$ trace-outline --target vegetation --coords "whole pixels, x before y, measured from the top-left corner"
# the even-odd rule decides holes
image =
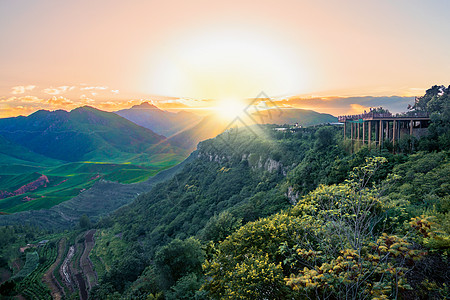
[[[430,89],[416,104],[415,110],[427,109],[438,122],[431,124],[429,135],[417,141],[417,147],[394,154],[387,149],[373,150],[363,147],[351,154],[347,152],[340,127],[328,126],[275,130],[280,126],[268,125],[228,130],[214,139],[202,142],[188,160],[177,171],[146,193],[141,193],[134,202],[97,221],[87,213],[78,214],[76,220],[80,228],[97,227],[94,247],[90,255],[100,281],[89,293],[93,299],[370,299],[443,299],[449,296],[450,203],[449,186],[450,179],[449,148],[446,142],[450,120],[445,108],[448,103],[448,88]],[[0,238],[8,243],[7,231],[15,234],[28,231],[20,227],[4,227],[5,234]],[[10,280],[2,285],[2,291],[15,291],[17,282]],[[13,254],[4,260],[9,267],[15,258]],[[25,243],[23,235],[14,242]],[[81,250],[77,251],[74,258],[81,256]]]
[[[0,212],[9,213],[31,210],[47,209],[72,198],[92,187],[94,183],[102,179],[124,183],[143,182],[160,171],[173,166],[183,160],[187,154],[186,150],[170,145],[160,136],[148,129],[139,126],[115,114],[101,111],[90,107],[81,107],[70,112],[60,111],[39,111],[27,117],[21,117],[0,119]],[[43,180],[36,182],[43,175]]]

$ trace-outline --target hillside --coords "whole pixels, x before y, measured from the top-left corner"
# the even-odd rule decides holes
[[[159,172],[182,161],[187,155],[185,150],[170,145],[165,138],[148,129],[139,126],[115,114],[102,111],[89,107],[80,107],[69,112],[63,111],[39,111],[27,117],[21,117],[0,119],[0,213],[15,213],[20,211],[46,209],[77,196],[93,186],[98,180],[105,180],[124,183],[142,182]],[[34,182],[43,175],[46,179],[45,183]]]
[[[176,113],[174,113],[162,110],[155,106],[147,102],[141,103],[143,104],[133,106],[129,109],[125,109],[117,111],[115,113],[141,126],[149,129],[159,134],[169,137],[179,132],[191,127],[200,121],[201,117],[189,112],[183,111]]]
[[[311,260],[318,269],[328,256],[338,266],[342,248],[328,249],[326,245],[345,243],[346,233],[338,236],[334,215],[342,213],[342,222],[353,222],[347,209],[362,199],[378,203],[373,212],[375,218],[384,218],[400,234],[404,235],[403,223],[427,212],[432,205],[437,209],[437,224],[448,223],[445,186],[448,179],[448,152],[434,153],[423,152],[413,155],[373,151],[364,148],[354,154],[347,154],[338,127],[303,128],[294,132],[277,132],[270,126],[258,126],[244,130],[230,130],[213,139],[201,143],[190,162],[173,178],[156,186],[149,193],[141,195],[131,204],[115,212],[97,236],[97,244],[92,253],[103,276],[98,287],[93,290],[94,297],[100,298],[117,291],[125,297],[163,293],[169,299],[176,299],[185,295],[202,299],[229,297],[236,293],[247,299],[260,298],[262,293],[269,298],[295,298],[300,296],[297,291],[308,292],[301,284],[302,276],[313,276],[303,270],[302,255],[317,255],[317,261]],[[427,271],[416,271],[413,276],[426,277],[442,287],[449,266],[438,257],[429,257],[442,266],[433,274]],[[388,257],[382,261],[384,269],[376,271],[369,267],[364,272],[385,278],[382,286],[390,286],[392,276],[383,275],[388,265],[396,262]],[[425,252],[409,248],[410,242],[423,243],[412,238],[400,241],[411,259],[421,260]],[[448,246],[448,229],[439,243],[420,247],[433,247],[434,251]],[[351,174],[366,174],[369,179],[364,179],[365,188],[358,190],[353,182],[357,176]],[[338,280],[339,276],[333,273],[323,282],[324,286]],[[249,282],[239,276],[248,272],[258,274]],[[383,227],[377,228],[376,238],[384,237]],[[420,289],[412,278],[399,275],[416,287]],[[217,286],[204,279],[209,276],[217,280]],[[422,174],[411,172],[405,177],[405,170],[422,170]],[[132,272],[127,271],[129,264],[140,266]],[[336,284],[338,295],[346,287]],[[369,262],[375,254],[371,252],[364,259]],[[356,289],[355,293],[363,296],[366,290]],[[421,196],[429,201],[425,206],[420,200]],[[290,287],[285,285],[291,273]],[[397,268],[411,268],[400,263]],[[410,202],[402,201],[410,194]],[[114,249],[106,250],[108,245],[114,245]],[[204,263],[206,274],[200,267]],[[407,183],[413,180],[414,188]],[[312,240],[302,241],[301,236]],[[402,296],[409,295],[403,289]]]
[[[106,112],[90,107],[84,106],[68,112],[64,111],[38,111],[27,117],[20,117],[0,119],[0,135],[13,142],[25,147],[34,152],[51,158],[68,161],[88,161],[131,162],[143,163],[160,154],[166,154],[176,160],[177,151],[159,145],[165,138],[148,129],[139,126],[113,113]]]

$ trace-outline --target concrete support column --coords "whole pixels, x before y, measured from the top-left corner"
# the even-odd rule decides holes
[[[410,136],[412,136],[413,132],[413,120],[410,120]]]
[[[380,149],[381,149],[383,142],[383,122],[384,121],[380,120],[379,127],[379,145]]]
[[[370,150],[371,147],[371,129],[372,131],[371,126],[371,121],[369,121],[368,124],[368,146]]]
[[[347,123],[345,119],[344,121],[343,131],[343,135],[344,141],[346,138],[346,123]]]
[[[397,121],[393,120],[393,150],[395,154],[395,148],[396,132],[396,122]]]
[[[365,143],[365,123],[363,120],[362,127],[362,142],[364,146]]]
[[[357,140],[359,144],[360,138],[360,124],[358,121],[357,126]]]
[[[354,123],[352,123],[354,122],[350,123],[351,133],[351,140],[353,140],[353,127]]]

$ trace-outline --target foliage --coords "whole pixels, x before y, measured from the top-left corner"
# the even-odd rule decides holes
[[[216,242],[224,240],[226,237],[238,229],[242,224],[242,220],[236,218],[229,212],[225,211],[218,215],[214,215],[206,224],[201,235],[203,240]]]
[[[320,187],[301,199],[293,209],[256,222],[246,224],[220,244],[212,258],[204,264],[205,272],[212,279],[205,283],[204,288],[214,298],[231,297],[233,292],[243,298],[264,298],[263,294],[247,294],[242,279],[232,276],[239,273],[239,267],[246,266],[246,274],[258,274],[258,265],[246,263],[256,256],[265,263],[265,270],[280,266],[279,274],[284,274],[284,281],[280,277],[273,277],[267,282],[267,276],[256,276],[255,280],[261,285],[274,287],[270,290],[279,292],[278,297],[296,297],[301,296],[315,298],[358,298],[366,296],[383,298],[387,296],[396,297],[399,292],[409,288],[404,276],[419,258],[426,254],[422,250],[414,249],[413,244],[408,239],[397,234],[389,234],[383,231],[392,230],[398,219],[404,212],[404,207],[381,197],[386,190],[386,184],[391,184],[396,176],[391,176],[381,185],[374,186],[368,185],[375,172],[382,164],[388,161],[384,158],[368,158],[364,166],[355,168],[346,182],[338,185]],[[285,280],[292,291],[283,290]],[[259,293],[254,288],[252,292]]]
[[[155,255],[155,265],[159,275],[163,277],[165,282],[168,286],[172,286],[176,282],[184,276],[192,273],[197,274],[201,274],[201,265],[204,259],[204,254],[199,241],[193,238],[183,240],[175,239],[167,245],[162,247]]]
[[[430,113],[431,123],[429,130],[430,136],[420,141],[419,147],[423,150],[446,150],[450,149],[450,87],[440,86],[435,85],[426,91],[425,95],[417,99],[413,109],[420,111],[426,111]]]
[[[88,229],[91,228],[92,224],[90,218],[85,214],[81,216],[79,220],[79,224],[80,228],[84,229]]]

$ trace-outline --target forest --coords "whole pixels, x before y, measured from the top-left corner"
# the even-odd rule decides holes
[[[188,163],[170,178],[157,184],[147,193],[142,193],[132,202],[94,223],[86,216],[81,217],[77,228],[62,231],[24,226],[0,226],[0,275],[10,278],[0,285],[0,293],[6,300],[20,294],[26,298],[39,299],[51,297],[51,290],[39,280],[61,253],[67,255],[71,243],[75,245],[75,257],[80,260],[86,248],[99,281],[88,279],[89,299],[444,299],[450,297],[450,263],[448,258],[450,246],[450,87],[434,86],[418,99],[411,111],[426,111],[432,114],[428,135],[418,139],[412,136],[403,137],[395,147],[387,141],[382,149],[370,149],[365,146],[354,147],[343,139],[342,127],[326,125],[278,131],[279,125],[259,125],[247,128],[230,129],[215,138],[201,142]],[[18,260],[17,245],[35,244],[45,239],[50,241],[42,247],[25,249]],[[78,291],[64,288],[66,298],[78,298]],[[88,232],[94,234],[95,246],[87,242]],[[57,281],[64,285],[63,280],[54,272]],[[21,262],[24,266],[16,267],[14,262]]]

